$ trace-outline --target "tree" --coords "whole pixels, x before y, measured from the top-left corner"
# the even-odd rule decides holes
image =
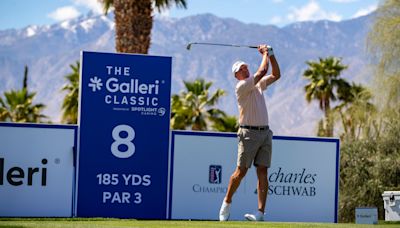
[[[310,81],[304,88],[306,93],[306,99],[309,103],[313,100],[318,100],[320,109],[324,112],[325,119],[320,121],[319,125],[318,134],[320,136],[333,137],[333,116],[331,112],[331,101],[335,101],[338,99],[346,99],[345,96],[349,95],[348,91],[350,87],[349,83],[343,79],[339,78],[340,74],[347,66],[341,64],[341,59],[334,57],[328,57],[327,59],[319,58],[319,62],[307,61],[309,68],[304,71],[303,76]]]
[[[346,141],[341,145],[340,178],[339,217],[341,222],[347,222],[354,221],[355,215],[355,208],[361,206],[373,206],[378,208],[379,216],[379,220],[384,219],[384,208],[381,194],[385,191],[389,190],[396,191],[400,191],[400,123],[400,119],[397,118],[392,125],[388,125],[384,137],[373,137],[369,136],[364,139],[350,141]]]
[[[173,94],[171,98],[171,128],[174,129],[185,130],[188,125],[190,125],[191,114],[192,114],[190,109],[189,107],[184,105],[185,101],[184,102],[184,97],[181,98],[178,94]]]
[[[375,119],[377,128],[377,134],[369,135],[365,138],[359,140],[345,141],[341,147],[341,153],[340,184],[341,188],[340,207],[340,219],[342,222],[354,220],[354,209],[360,205],[377,207],[379,212],[379,220],[384,218],[384,213],[382,198],[381,194],[386,190],[400,190],[400,143],[399,139],[400,135],[400,66],[400,32],[399,28],[400,20],[400,2],[397,0],[387,0],[381,1],[375,13],[374,22],[368,36],[367,48],[372,55],[372,65],[376,64],[374,73],[375,85],[374,95],[376,104],[376,115]]]
[[[212,119],[213,122],[212,129],[216,131],[225,132],[237,132],[239,127],[237,119],[235,116],[230,116],[225,114],[218,118]]]
[[[398,118],[400,115],[400,38],[400,31],[399,27],[400,21],[400,2],[397,0],[386,0],[381,2],[376,12],[375,20],[371,29],[368,35],[368,49],[377,62],[375,70],[375,81],[376,89],[375,94],[378,100],[379,107],[383,116],[382,121],[384,125],[391,125],[393,121],[391,120]]]
[[[67,91],[67,93],[64,98],[62,106],[62,121],[63,123],[72,124],[76,124],[77,122],[78,115],[79,93],[79,80],[80,64],[78,60],[73,66],[71,63],[70,68],[72,69],[72,73],[69,74],[64,77],[68,80],[68,83],[66,84],[62,87],[62,91]]]
[[[28,122],[39,123],[48,117],[41,113],[45,106],[44,104],[33,104],[33,100],[36,94],[35,92],[31,93],[28,90],[28,68],[29,67],[25,66],[24,74],[23,85],[21,90],[12,90],[8,92],[4,92],[4,99],[0,97],[0,121],[19,122],[23,123]]]
[[[344,133],[340,136],[343,141],[345,139],[350,141],[357,140],[361,138],[367,138],[367,136],[378,133],[378,127],[376,123],[376,119],[377,111],[375,106],[372,102],[372,93],[366,88],[360,85],[353,83],[349,89],[349,93],[342,102],[334,108],[335,112],[339,115],[342,125]]]
[[[176,129],[186,129],[190,126],[192,130],[204,131],[209,129],[209,123],[218,121],[226,115],[224,112],[214,107],[217,103],[221,96],[225,94],[224,90],[218,89],[210,96],[209,93],[209,89],[212,85],[212,82],[205,82],[204,79],[198,79],[193,82],[184,81],[184,83],[186,90],[177,95],[173,95],[171,99],[171,128]]]
[[[173,3],[180,7],[186,8],[186,0],[100,0],[103,4],[105,13],[107,13],[112,5],[114,8],[115,25],[116,35],[116,49],[118,52],[133,53],[140,53],[147,54],[150,46],[151,31],[153,24],[153,4],[160,12],[164,9],[170,8]]]

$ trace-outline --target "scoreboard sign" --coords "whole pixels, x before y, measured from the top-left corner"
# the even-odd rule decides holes
[[[82,52],[81,59],[80,129],[79,138],[77,216],[82,217],[104,217],[162,219],[167,219],[168,180],[170,100],[171,80],[171,57],[125,54],[86,52]]]

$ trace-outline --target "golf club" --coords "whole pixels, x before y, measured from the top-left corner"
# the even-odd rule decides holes
[[[255,48],[258,48],[258,46],[253,46],[243,45],[229,44],[213,43],[206,43],[192,42],[194,43],[189,43],[187,46],[187,50],[190,50],[191,46],[195,44],[198,45],[209,45],[220,46],[237,47]]]

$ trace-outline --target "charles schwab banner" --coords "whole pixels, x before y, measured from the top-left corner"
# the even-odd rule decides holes
[[[141,55],[83,52],[81,58],[81,77],[79,155],[77,211],[77,215],[81,217],[91,217],[95,216],[129,218],[167,219],[167,199],[169,143],[170,94],[171,80],[171,57],[165,57]]]
[[[266,210],[266,221],[299,222],[337,222],[338,198],[339,139],[289,137],[273,136],[273,151],[271,167],[268,171],[269,186]],[[220,207],[227,190],[230,176],[236,168],[237,150],[237,139],[236,134],[228,133],[194,132],[173,131],[172,143],[173,157],[172,204],[170,210],[172,219],[201,219],[217,220]],[[230,216],[230,220],[243,220],[244,213],[251,213],[257,210],[257,194],[256,190],[257,180],[254,166],[248,172],[234,196]],[[186,205],[196,205],[191,208]]]

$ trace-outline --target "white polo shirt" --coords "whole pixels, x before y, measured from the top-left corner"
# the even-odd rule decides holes
[[[251,76],[244,80],[239,80],[236,85],[235,91],[238,103],[239,113],[239,125],[260,126],[264,126],[268,125],[268,114],[263,92],[267,88],[266,81],[267,77],[263,77],[255,86],[254,82],[254,78],[255,77]]]

